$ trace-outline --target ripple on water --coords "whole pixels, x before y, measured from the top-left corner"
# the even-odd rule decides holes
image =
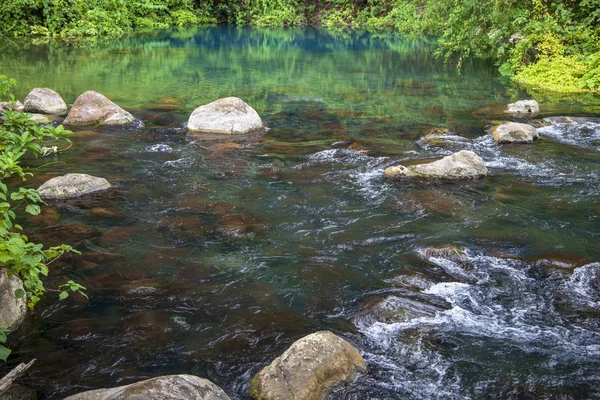
[[[552,125],[537,129],[540,135],[550,137],[558,142],[575,146],[593,149],[600,151],[600,118],[569,118],[565,120],[550,118],[546,120],[552,122]]]
[[[402,301],[389,296],[383,304],[386,319],[364,316],[357,318],[356,324],[368,339],[367,358],[380,369],[376,374],[394,377],[400,375],[403,379],[394,380],[395,389],[409,398],[417,398],[416,394],[433,393],[430,398],[471,398],[479,389],[479,395],[511,390],[509,385],[525,384],[530,377],[529,368],[541,368],[546,370],[545,375],[536,378],[535,386],[571,388],[573,394],[565,398],[579,398],[576,393],[598,393],[600,378],[596,373],[593,360],[600,358],[600,335],[597,331],[600,277],[600,263],[593,263],[576,268],[571,275],[560,273],[547,275],[541,278],[534,271],[536,267],[530,263],[516,259],[491,257],[466,250],[467,257],[464,262],[429,256],[428,261],[443,268],[448,275],[449,281],[435,283],[410,286],[410,290],[443,299],[451,306],[447,309],[440,309],[433,315],[413,313],[399,313],[395,321],[390,316]],[[511,359],[506,359],[506,365],[488,364],[497,348],[510,349]],[[562,303],[570,305],[572,309],[596,312],[582,324]],[[488,382],[475,389],[466,390],[460,382],[473,379]],[[447,382],[457,382],[457,386],[445,394]],[[421,369],[418,375],[408,374],[407,370]],[[405,279],[393,279],[394,283],[412,282]],[[436,388],[441,392],[426,392],[424,388]],[[406,357],[410,352],[417,352],[418,358]],[[531,359],[535,359],[534,365],[527,366]],[[508,380],[506,374],[513,374]]]

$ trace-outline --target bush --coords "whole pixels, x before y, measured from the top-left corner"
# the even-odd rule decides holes
[[[17,291],[16,297],[27,296],[29,307],[34,307],[46,289],[40,277],[48,275],[48,265],[66,252],[77,252],[68,245],[62,245],[45,249],[42,244],[30,242],[22,232],[23,227],[15,223],[18,213],[26,213],[36,215],[40,213],[40,206],[43,202],[36,190],[21,187],[10,191],[7,184],[0,182],[0,269],[6,269],[9,276],[18,275],[24,282],[25,291]],[[32,174],[21,167],[21,161],[25,155],[42,156],[54,151],[54,147],[43,146],[47,140],[55,141],[60,140],[68,142],[67,136],[72,133],[61,127],[41,126],[30,120],[31,115],[8,109],[0,113],[2,121],[0,128],[0,178],[4,181],[12,177],[19,178],[23,181]],[[0,75],[0,97],[8,97],[14,103],[14,97],[10,92],[16,85],[15,81]],[[68,291],[80,291],[84,288],[74,282],[70,281],[58,288],[61,299],[68,296]]]

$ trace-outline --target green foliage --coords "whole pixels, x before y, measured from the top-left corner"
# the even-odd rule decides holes
[[[567,57],[561,55],[552,57],[544,56],[540,57],[536,63],[525,66],[514,76],[514,80],[518,82],[539,90],[544,90],[567,93],[574,93],[583,91],[580,83],[586,67],[573,56]]]
[[[597,52],[588,57],[586,64],[586,70],[581,78],[580,87],[584,89],[596,90],[600,90],[600,52]]]
[[[391,31],[414,35],[434,35],[439,37],[437,55],[460,66],[468,57],[495,58],[504,76],[514,76],[520,73],[520,81],[531,85],[529,72],[521,73],[540,61],[539,70],[562,66],[562,60],[550,61],[552,57],[591,56],[600,51],[600,0],[533,0],[529,1],[505,0],[332,0],[321,2],[310,0],[246,0],[242,2],[227,0],[134,0],[4,0],[0,6],[0,35],[30,35],[44,38],[55,37],[70,39],[120,35],[135,28],[159,28],[214,24],[218,22],[255,25],[260,27],[297,26],[312,22],[330,29],[341,30],[357,28],[373,31]],[[584,72],[570,75],[579,80],[572,85],[561,84],[556,87],[578,87],[585,90],[598,90],[598,67],[593,63],[586,63]]]
[[[9,276],[17,275],[23,280],[25,291],[14,293],[18,298],[27,295],[28,307],[34,307],[46,289],[41,278],[49,273],[48,265],[66,252],[76,252],[68,244],[44,249],[42,244],[33,243],[21,232],[23,228],[15,222],[17,215],[16,211],[23,209],[26,214],[37,215],[41,212],[40,206],[43,202],[36,190],[22,187],[10,192],[6,183],[0,181],[0,268],[6,270]],[[61,126],[56,128],[49,126],[42,127],[30,120],[31,115],[11,110],[5,110],[0,114],[3,121],[0,127],[0,178],[4,180],[13,176],[19,177],[23,180],[32,174],[25,171],[20,164],[20,160],[26,155],[40,156],[46,153],[44,142],[48,140],[65,140],[72,133]],[[17,83],[0,74],[0,95],[7,96],[14,102],[14,98],[10,93]],[[81,292],[84,288],[70,281],[67,286],[60,289]],[[6,351],[0,348],[0,356],[7,355]]]
[[[7,337],[7,333],[9,333],[5,330],[0,328],[0,361],[6,361],[11,352],[11,350],[2,345],[6,343]]]

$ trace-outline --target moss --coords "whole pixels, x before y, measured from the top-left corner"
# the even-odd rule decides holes
[[[588,88],[584,88],[583,76],[588,72],[589,67],[574,56],[559,56],[551,57],[543,56],[535,63],[522,68],[513,78],[517,83],[540,90],[545,90],[563,93],[578,93],[596,91]]]

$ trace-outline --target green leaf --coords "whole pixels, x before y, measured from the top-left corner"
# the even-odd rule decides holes
[[[34,204],[28,204],[26,207],[26,212],[27,212],[32,215],[39,215],[41,210],[39,206]]]
[[[2,361],[6,361],[9,355],[11,354],[11,350],[1,345],[0,346],[0,360]]]
[[[25,295],[25,291],[22,289],[17,289],[15,292],[15,297],[19,299],[24,297]]]
[[[68,292],[64,291],[60,293],[59,298],[60,300],[64,300],[65,299],[69,296]]]

